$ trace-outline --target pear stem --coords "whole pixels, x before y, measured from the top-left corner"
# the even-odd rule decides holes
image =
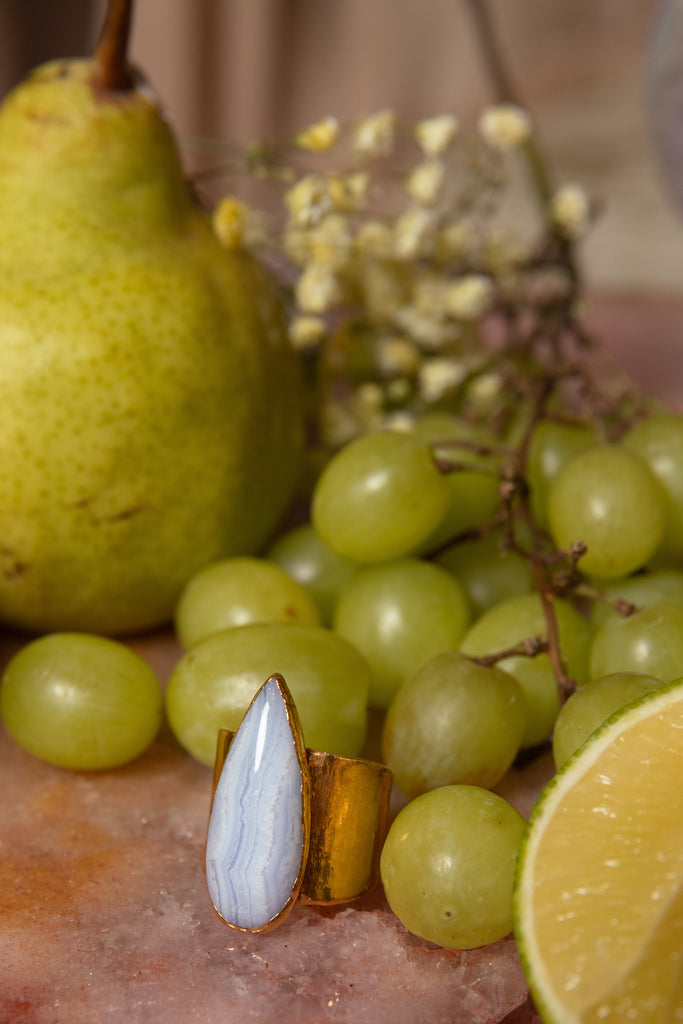
[[[104,23],[94,54],[95,74],[95,84],[103,89],[114,91],[128,91],[133,87],[133,80],[127,59],[132,19],[132,13],[134,0],[109,0]]]

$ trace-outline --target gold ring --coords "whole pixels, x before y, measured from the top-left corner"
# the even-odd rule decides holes
[[[264,932],[281,924],[297,900],[320,905],[351,901],[373,888],[379,882],[379,855],[386,836],[392,775],[387,767],[370,761],[307,749],[294,702],[282,675],[271,675],[254,697],[237,731],[221,730],[218,735],[212,798],[205,854],[207,884],[213,908],[226,925],[247,932]]]

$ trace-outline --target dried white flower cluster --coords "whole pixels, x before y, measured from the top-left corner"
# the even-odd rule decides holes
[[[488,378],[479,333],[492,311],[545,303],[563,294],[571,283],[560,267],[538,266],[529,243],[512,234],[496,220],[510,152],[533,144],[533,125],[528,112],[510,103],[485,109],[473,134],[466,136],[454,115],[444,113],[405,127],[391,110],[383,110],[343,129],[335,117],[324,118],[295,135],[293,157],[280,178],[288,182],[283,201],[285,221],[275,240],[276,252],[294,268],[290,336],[294,347],[323,366],[326,380],[343,373],[352,384],[344,390],[329,388],[329,402],[319,415],[324,443],[337,446],[359,432],[388,422],[405,428],[414,412],[469,384],[478,401],[491,401],[492,395],[480,384]],[[568,184],[553,194],[542,229],[567,243],[582,237],[589,225],[592,210],[583,190]],[[224,199],[213,215],[216,234],[227,247],[262,247],[265,237],[262,215],[235,199]],[[297,169],[298,156],[309,154],[305,169]],[[407,168],[405,152],[412,147],[413,156]]]

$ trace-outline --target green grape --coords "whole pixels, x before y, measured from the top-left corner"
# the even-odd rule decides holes
[[[577,690],[570,696],[561,709],[557,719],[553,735],[553,754],[555,765],[558,770],[568,759],[608,717],[626,704],[662,685],[662,681],[650,675],[628,672],[616,672],[593,681]]]
[[[180,744],[193,756],[207,765],[214,764],[217,733],[220,728],[236,730],[249,704],[264,681],[276,671],[283,675],[296,703],[307,746],[338,754],[356,756],[361,751],[365,737],[367,696],[372,673],[365,659],[343,638],[322,627],[277,623],[257,623],[225,630],[211,635],[192,648],[178,662],[169,681],[166,697],[167,716],[171,727]]]
[[[590,677],[594,679],[616,672],[633,672],[651,675],[666,683],[683,675],[683,606],[671,603],[661,602],[644,609],[626,618],[614,616],[605,621],[595,633],[590,652]]]
[[[508,598],[529,592],[533,585],[531,572],[525,559],[516,552],[501,550],[502,531],[494,531],[480,539],[461,542],[450,547],[437,557],[436,562],[454,575],[465,589],[474,615],[478,616],[492,606]]]
[[[489,788],[495,785],[509,768],[519,749],[525,727],[526,711],[524,695],[520,686],[512,676],[497,668],[481,666],[462,654],[450,652],[438,655],[425,664],[402,685],[389,708],[382,733],[383,760],[393,771],[397,785],[410,797],[443,785],[465,783]]]
[[[386,708],[403,681],[433,655],[456,648],[471,619],[466,595],[458,582],[442,568],[416,558],[406,558],[359,569],[340,594],[333,621],[335,631],[355,646],[369,661],[373,674],[368,703],[373,707]]]
[[[259,622],[299,623],[303,625],[320,625],[320,617],[313,599],[307,591],[274,562],[254,557],[232,557],[208,564],[191,578],[183,590],[176,607],[175,618],[176,632],[181,643],[187,650],[206,637],[223,629]]]
[[[390,828],[380,859],[380,872],[385,893],[392,910],[410,932],[426,940],[451,949],[469,949],[488,944],[505,937],[512,929],[512,895],[517,856],[525,827],[522,815],[500,796],[475,786],[458,785],[443,787],[420,796],[401,810]]]
[[[564,465],[551,485],[548,497],[548,516],[551,529],[557,544],[567,550],[573,542],[582,541],[587,545],[587,554],[581,559],[580,567],[585,573],[601,578],[613,579],[628,575],[646,563],[658,548],[663,534],[665,517],[664,500],[660,486],[645,462],[631,451],[611,445],[600,445],[573,457]]]
[[[117,767],[139,757],[154,740],[162,721],[163,699],[161,688],[152,670],[141,657],[120,642],[89,634],[56,633],[41,637],[27,644],[11,659],[5,670],[0,691],[0,710],[8,733],[28,752],[52,764],[75,770],[97,770]]]
[[[415,435],[432,445],[438,457],[443,457],[468,467],[445,474],[450,493],[449,505],[445,515],[435,531],[424,544],[425,550],[430,550],[464,531],[478,526],[492,515],[498,506],[498,488],[499,482],[496,465],[490,456],[484,457],[447,441],[466,441],[489,445],[495,443],[495,439],[484,429],[467,423],[445,412],[431,412],[418,419],[415,428]]]
[[[268,550],[266,555],[309,591],[315,602],[323,622],[330,624],[340,590],[352,577],[356,566],[341,558],[321,539],[311,524],[307,523],[290,530],[279,538]]]
[[[471,656],[487,655],[506,649],[528,638],[546,635],[546,623],[541,602],[537,594],[533,593],[512,598],[490,608],[469,629],[460,646],[461,651]],[[522,747],[532,747],[546,739],[551,731],[559,710],[559,694],[549,658],[545,653],[534,657],[512,656],[499,661],[498,667],[512,674],[524,689],[527,712],[527,722],[522,742]],[[567,601],[555,599],[554,606],[558,623],[560,646],[568,674],[580,684],[586,681],[591,629],[582,616]]]
[[[651,416],[635,425],[622,440],[622,444],[644,460],[661,485],[664,495],[666,518],[663,538],[657,553],[665,561],[683,563],[683,416],[672,413],[666,414],[659,413]]]
[[[643,572],[625,579],[601,583],[599,588],[609,600],[613,601],[619,598],[635,605],[638,611],[654,604],[663,602],[683,605],[683,572],[672,569],[663,569],[649,572]],[[615,610],[601,600],[594,600],[591,611],[591,622],[597,627],[610,618],[618,614]]]
[[[596,446],[596,437],[594,431],[587,426],[543,420],[534,429],[529,449],[527,476],[531,490],[531,505],[536,521],[543,526],[548,526],[547,505],[550,485],[566,462],[573,456]]]
[[[342,558],[359,563],[374,563],[400,557],[415,551],[435,529],[445,514],[449,500],[449,488],[445,477],[439,470],[427,444],[411,434],[397,431],[379,431],[362,436],[349,444],[332,458],[323,471],[314,490],[312,505],[312,523],[322,539]]]

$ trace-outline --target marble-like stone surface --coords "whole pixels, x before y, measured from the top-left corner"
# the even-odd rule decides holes
[[[513,938],[473,951],[448,951],[411,936],[389,909],[380,890],[353,904],[324,908],[296,905],[279,928],[263,934],[242,933],[224,926],[210,904],[203,867],[212,778],[211,770],[187,756],[166,731],[140,760],[117,771],[73,773],[46,765],[20,750],[0,727],[0,1024],[271,1024],[280,1020],[295,1024],[527,1024],[534,1019]],[[166,663],[174,644],[169,637],[157,636],[136,644],[158,663]],[[521,776],[516,788],[527,789]]]
[[[260,929],[281,915],[291,901],[291,893],[303,870],[304,850],[304,790],[301,764],[285,701],[275,678],[271,678],[259,690],[244,718],[229,749],[215,792],[208,831],[206,850],[206,872],[209,894],[216,910],[227,923],[246,929]]]

